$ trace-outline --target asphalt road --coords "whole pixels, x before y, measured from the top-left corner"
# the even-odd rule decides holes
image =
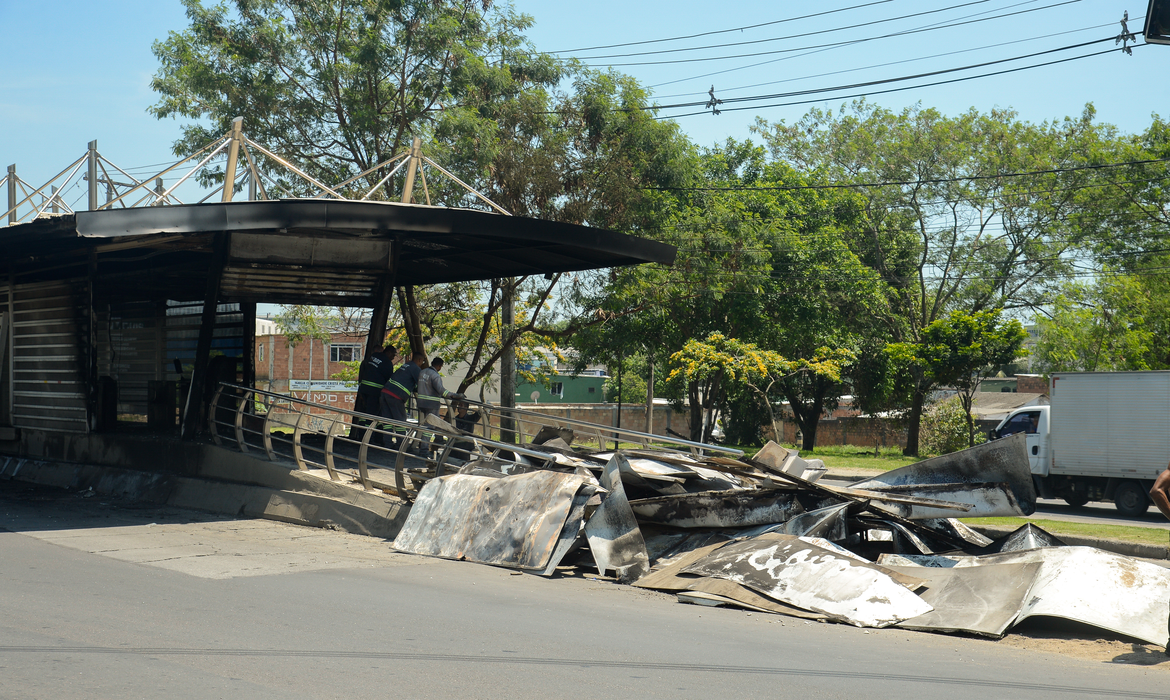
[[[866,630],[735,610],[681,605],[671,597],[574,574],[546,579],[496,568],[396,554],[381,540],[262,521],[237,521],[173,509],[143,508],[0,481],[0,698],[480,698],[741,698],[974,698],[1167,697],[1170,675],[1161,669],[1098,663],[1016,649],[980,640],[892,630]]]
[[[1078,508],[1070,506],[1063,500],[1038,499],[1037,510],[1031,517],[1035,519],[1045,519],[1142,527],[1170,530],[1170,522],[1152,505],[1148,512],[1142,516],[1130,517],[1119,514],[1112,503],[1090,503]]]

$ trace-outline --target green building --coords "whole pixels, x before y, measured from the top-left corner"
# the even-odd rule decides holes
[[[604,402],[604,383],[608,377],[598,374],[583,374],[579,375],[558,374],[551,376],[550,387],[539,383],[527,382],[518,377],[516,383],[516,403],[554,404],[561,403],[573,404]]]

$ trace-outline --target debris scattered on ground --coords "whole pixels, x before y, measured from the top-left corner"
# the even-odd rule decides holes
[[[496,565],[549,576],[560,566],[579,566],[639,587],[674,593],[682,602],[878,628],[891,626],[939,632],[963,632],[999,639],[1018,622],[1037,617],[1062,618],[1154,644],[1164,644],[1170,570],[1138,559],[1088,547],[1071,547],[1032,524],[994,542],[954,518],[1028,515],[1036,501],[1022,434],[912,465],[843,488],[819,483],[825,467],[771,442],[754,458],[737,459],[648,449],[596,452],[572,449],[573,432],[548,429],[535,438],[557,457],[542,464],[472,462],[457,473],[429,480],[423,487],[394,546],[400,551]]]

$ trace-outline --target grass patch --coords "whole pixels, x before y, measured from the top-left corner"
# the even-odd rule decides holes
[[[902,455],[900,449],[894,447],[886,448],[875,456],[874,448],[845,445],[819,447],[814,451],[800,450],[800,457],[808,459],[821,459],[829,469],[864,469],[882,472],[900,468],[920,461],[926,457],[907,457]],[[746,456],[753,457],[763,448],[759,446],[741,445],[728,445],[743,450]],[[796,449],[797,445],[785,444],[783,446],[789,449]]]
[[[1088,523],[1006,517],[1008,518],[968,518],[962,519],[965,524],[972,526],[1000,527],[1013,530],[1030,522],[1057,536],[1066,535],[1093,537],[1160,546],[1166,546],[1170,540],[1170,534],[1164,529],[1104,524]]]

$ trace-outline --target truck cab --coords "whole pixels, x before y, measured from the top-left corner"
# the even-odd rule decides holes
[[[1026,434],[1026,443],[1031,474],[1047,477],[1051,467],[1050,410],[1050,406],[1030,406],[1015,410],[1010,414],[994,429],[989,434],[989,439],[998,439],[1022,432]]]

